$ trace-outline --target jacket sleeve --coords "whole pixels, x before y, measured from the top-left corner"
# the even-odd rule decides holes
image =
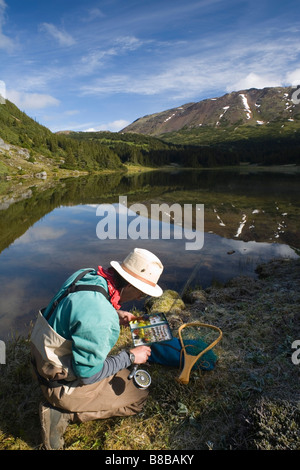
[[[100,381],[105,378],[115,374],[119,371],[128,367],[131,365],[131,360],[130,362],[129,354],[124,350],[117,355],[107,357],[101,370],[101,371],[90,377],[81,377],[82,384],[86,385],[94,383]]]

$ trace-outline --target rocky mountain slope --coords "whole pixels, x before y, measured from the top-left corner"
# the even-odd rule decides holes
[[[185,128],[192,128],[210,127],[217,128],[231,126],[247,125],[254,126],[262,126],[272,122],[282,121],[289,122],[298,121],[300,126],[300,105],[293,97],[296,88],[288,87],[271,88],[257,89],[253,88],[229,93],[219,97],[207,99],[194,103],[190,103],[158,113],[145,116],[135,121],[120,132],[134,132],[156,136],[181,130]]]

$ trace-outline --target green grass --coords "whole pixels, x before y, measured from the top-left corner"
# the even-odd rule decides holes
[[[7,175],[11,172],[10,171],[8,167],[2,162],[0,160],[0,176]]]
[[[215,350],[220,359],[212,372],[192,371],[188,386],[180,384],[175,380],[180,370],[156,365],[146,366],[152,377],[151,390],[147,404],[139,415],[70,425],[65,435],[66,449],[71,450],[231,450],[300,450],[299,436],[300,426],[299,391],[297,387],[300,366],[291,363],[292,341],[300,338],[299,313],[300,289],[300,261],[281,260],[259,267],[260,278],[256,280],[241,278],[233,280],[223,287],[211,287],[205,290],[191,291],[185,299],[185,309],[168,313],[169,322],[174,330],[183,322],[197,319],[221,327],[224,337]],[[38,449],[41,443],[39,426],[38,409],[41,393],[30,372],[29,349],[29,338],[16,337],[7,346],[7,364],[1,366],[0,385],[0,449]],[[128,329],[123,329],[116,350],[132,345]]]

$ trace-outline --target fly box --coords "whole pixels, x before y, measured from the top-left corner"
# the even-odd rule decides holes
[[[156,313],[152,314],[147,314],[134,320],[130,322],[130,327],[131,333],[133,340],[134,346],[149,345],[158,342],[171,340],[173,337],[167,319],[163,313]]]

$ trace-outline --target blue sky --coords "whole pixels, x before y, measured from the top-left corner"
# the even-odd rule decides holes
[[[95,130],[118,131],[139,117],[204,99],[219,96],[231,91],[254,87],[298,85],[300,81],[300,21],[298,0],[178,0],[50,0],[0,0],[0,91],[5,90],[7,97],[30,116],[53,131],[70,129],[78,131]]]

